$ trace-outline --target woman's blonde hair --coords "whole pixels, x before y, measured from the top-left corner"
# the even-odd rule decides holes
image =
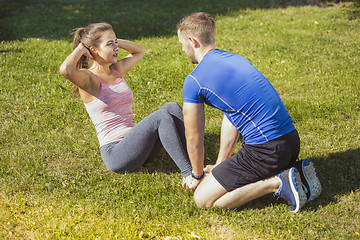
[[[180,20],[177,25],[177,29],[181,32],[187,32],[193,34],[198,37],[200,42],[205,45],[208,45],[215,44],[215,40],[216,30],[215,20],[210,14],[203,12],[194,12],[187,15]]]

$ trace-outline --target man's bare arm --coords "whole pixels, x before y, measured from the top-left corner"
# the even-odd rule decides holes
[[[193,171],[196,176],[200,176],[203,174],[204,162],[204,135],[205,119],[204,104],[188,103],[184,103],[183,108],[185,129],[185,133],[186,137],[188,153],[193,170]]]
[[[239,136],[239,132],[233,124],[229,121],[225,115],[224,116],[222,123],[220,139],[220,147],[217,160],[215,165],[210,165],[206,166],[205,171],[205,172],[209,172],[217,165],[231,156],[237,143]]]

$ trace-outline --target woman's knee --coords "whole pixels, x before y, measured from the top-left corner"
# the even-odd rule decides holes
[[[126,163],[121,162],[113,163],[106,162],[104,161],[105,164],[108,170],[109,170],[116,173],[120,173],[131,172],[136,170],[138,169],[134,168],[134,165]]]
[[[162,109],[164,109],[170,112],[174,111],[178,111],[180,110],[181,112],[181,107],[179,106],[180,105],[174,102],[167,102],[169,103],[165,103],[161,108]]]
[[[113,172],[118,173],[124,173],[126,172],[126,168],[122,167],[123,166],[108,165],[106,164],[107,169]]]

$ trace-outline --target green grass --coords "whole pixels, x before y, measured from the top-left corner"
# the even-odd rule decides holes
[[[238,1],[234,0],[168,1],[138,1],[38,0],[31,3],[27,1],[1,1],[0,6],[0,143],[0,238],[5,239],[194,239],[198,236],[202,239],[360,239],[360,43],[360,9],[350,2],[337,4],[323,3],[319,6],[303,5],[292,6],[289,1]],[[272,83],[280,94],[294,121],[302,140],[300,158],[312,157],[323,186],[323,192],[319,199],[308,204],[297,215],[287,211],[287,204],[269,195],[254,201],[236,210],[226,211],[216,209],[206,210],[195,208],[191,193],[180,188],[181,175],[166,153],[162,152],[159,157],[136,173],[116,174],[107,170],[100,157],[95,131],[81,101],[72,97],[70,91],[71,84],[58,73],[59,66],[72,49],[69,36],[71,29],[93,22],[106,21],[113,25],[118,36],[138,42],[146,47],[147,53],[142,61],[125,77],[136,95],[133,108],[137,122],[167,101],[182,102],[182,80],[194,67],[183,53],[177,39],[175,25],[182,16],[190,11],[209,11],[217,20],[217,43],[220,48],[240,54],[251,61]],[[214,162],[217,154],[221,115],[218,111],[206,107],[206,163]]]

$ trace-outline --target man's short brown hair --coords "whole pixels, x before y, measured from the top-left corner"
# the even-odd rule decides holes
[[[215,20],[210,14],[203,12],[194,12],[187,15],[180,20],[177,25],[177,29],[181,32],[187,32],[193,34],[197,37],[199,38],[200,43],[207,45],[214,44],[215,44],[215,39],[216,31]]]

